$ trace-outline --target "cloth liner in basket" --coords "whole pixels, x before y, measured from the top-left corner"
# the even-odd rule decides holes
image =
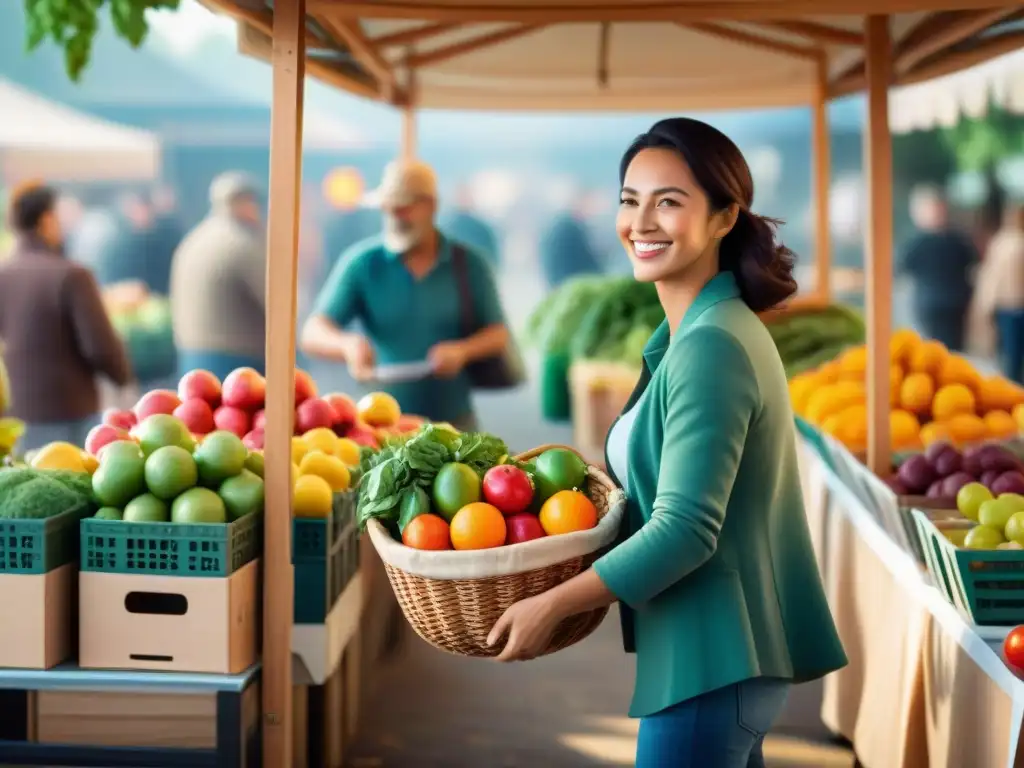
[[[625,507],[625,495],[602,470],[588,465],[586,492],[597,508],[599,520],[595,528],[492,549],[469,551],[424,551],[407,547],[393,539],[381,523],[371,519],[367,525],[371,540],[379,554],[404,615],[420,637],[436,647],[455,654],[478,657],[496,656],[502,647],[488,647],[487,636],[505,610],[519,600],[542,593],[585,571],[617,538]],[[575,644],[593,632],[607,615],[608,607],[567,618],[558,626],[544,654],[549,654]],[[547,450],[564,446],[546,445],[515,457],[524,462]]]

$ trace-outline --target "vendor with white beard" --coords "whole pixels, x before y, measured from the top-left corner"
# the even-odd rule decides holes
[[[354,378],[365,383],[374,380],[377,367],[424,362],[429,373],[419,379],[374,382],[374,388],[394,395],[403,411],[467,430],[476,426],[471,399],[471,383],[464,370],[468,363],[502,355],[510,340],[493,275],[484,256],[446,237],[436,228],[437,184],[432,168],[420,162],[406,161],[389,164],[378,191],[384,232],[349,248],[333,268],[304,327],[300,344],[308,355],[345,362]],[[463,270],[471,305],[474,332],[465,335],[459,269]],[[362,333],[351,329],[358,320]]]

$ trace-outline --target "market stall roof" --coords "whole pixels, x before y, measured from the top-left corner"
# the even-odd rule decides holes
[[[37,177],[55,181],[152,179],[158,174],[160,165],[160,147],[155,137],[148,132],[115,124],[76,111],[19,88],[0,78],[0,114],[6,117],[0,121],[0,178],[8,181]]]
[[[918,130],[927,130],[937,127],[952,127],[963,117],[980,118],[994,105],[1016,114],[1024,114],[1024,51],[1017,51],[969,69],[917,85],[896,89],[890,94],[890,125],[894,133],[906,133]]]
[[[643,0],[414,0],[307,0],[307,66],[309,74],[355,93],[402,105],[410,92],[415,107],[453,109],[673,111],[804,105],[812,102],[820,81],[819,61],[826,64],[830,92],[836,96],[860,90],[864,83],[863,17],[871,13],[891,15],[897,83],[918,82],[971,65],[1024,45],[1024,34],[1011,23],[1024,17],[1021,7],[991,8],[992,0]],[[257,37],[270,35],[273,11],[265,0],[203,0],[208,6],[228,12],[243,24],[249,52],[260,54]]]

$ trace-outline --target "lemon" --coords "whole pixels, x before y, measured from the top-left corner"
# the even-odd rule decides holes
[[[314,475],[322,478],[327,481],[334,493],[348,490],[351,479],[349,471],[340,458],[315,449],[306,454],[300,463],[300,475]]]
[[[293,497],[293,516],[303,518],[326,518],[331,515],[333,503],[333,493],[327,480],[315,475],[300,475],[295,482]]]
[[[33,458],[31,466],[36,469],[68,470],[78,472],[86,472],[86,466],[82,456],[82,449],[67,442],[53,442],[40,449]]]
[[[309,431],[302,435],[302,439],[310,451],[317,450],[329,455],[336,455],[336,446],[338,439],[332,430],[324,427],[320,427]]]
[[[336,442],[335,455],[339,457],[344,464],[348,466],[356,466],[360,464],[361,458],[361,450],[359,444],[348,438],[339,438]]]
[[[292,437],[291,447],[292,451],[292,462],[298,465],[310,448],[303,437]]]

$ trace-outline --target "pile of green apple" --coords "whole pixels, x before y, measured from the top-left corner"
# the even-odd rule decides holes
[[[953,541],[965,548],[981,550],[1004,549],[1024,549],[1024,495],[1016,493],[1002,493],[996,497],[983,483],[973,482],[963,486],[956,495],[957,508],[964,517],[977,523],[967,531],[962,542]]]

